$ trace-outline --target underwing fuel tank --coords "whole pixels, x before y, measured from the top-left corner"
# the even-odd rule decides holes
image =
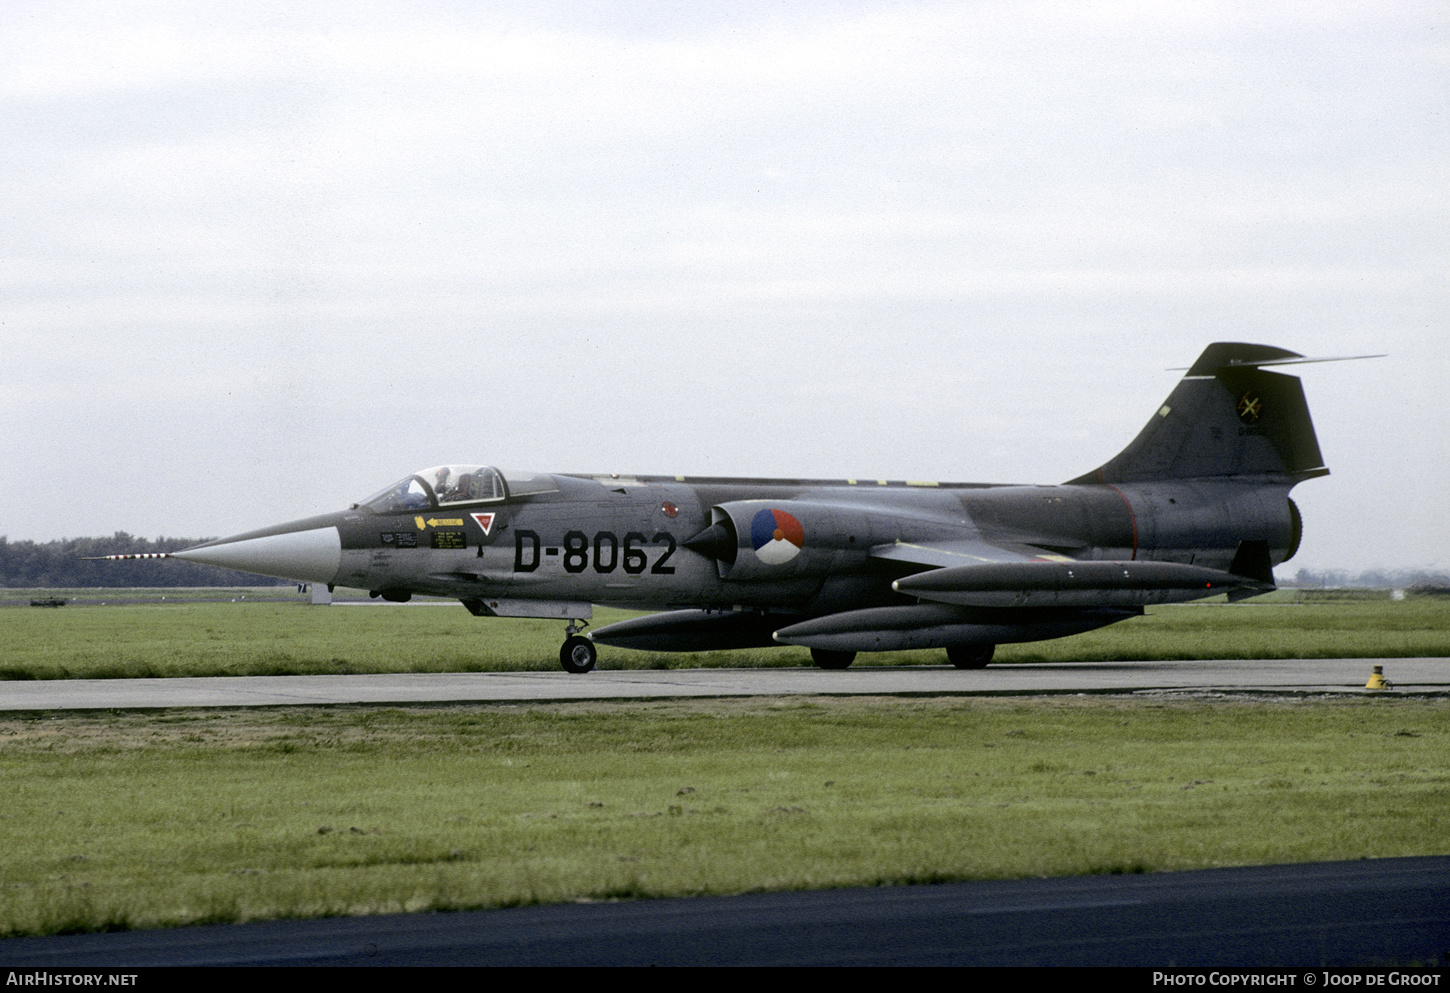
[[[981,607],[1137,607],[1145,605],[1188,602],[1219,593],[1233,593],[1249,587],[1272,586],[1271,575],[1267,583],[1223,571],[1177,563],[1144,561],[1034,561],[984,564],[932,570],[900,579],[891,584],[897,592],[940,603]]]
[[[883,607],[839,613],[787,626],[773,633],[776,642],[827,651],[860,652],[979,646],[1042,640],[1076,634],[1102,627],[1141,613],[1141,609],[1088,608],[1080,610],[990,611],[940,604],[925,604],[910,606]]]
[[[672,611],[621,621],[593,631],[588,636],[592,641],[624,648],[652,651],[705,651],[775,646],[773,631],[793,619],[749,611],[723,611],[702,609]]]

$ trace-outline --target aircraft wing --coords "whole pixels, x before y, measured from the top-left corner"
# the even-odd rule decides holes
[[[980,538],[962,538],[916,543],[898,541],[873,547],[869,555],[875,559],[943,568],[950,568],[995,563],[1042,561],[1059,562],[1072,561],[1067,557],[1024,543],[1006,541],[990,542]]]

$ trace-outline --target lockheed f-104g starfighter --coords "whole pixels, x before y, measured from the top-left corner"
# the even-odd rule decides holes
[[[596,643],[662,652],[804,645],[823,669],[843,669],[861,652],[940,648],[958,669],[988,665],[996,645],[1066,637],[1138,616],[1147,605],[1185,602],[1224,593],[1236,600],[1274,589],[1273,568],[1294,556],[1303,531],[1300,513],[1288,494],[1296,484],[1326,473],[1299,379],[1264,368],[1313,361],[1289,350],[1257,344],[1215,343],[1206,349],[1128,447],[1101,466],[1058,486],[896,481],[718,478],[659,475],[515,473],[480,464],[440,465],[410,475],[345,510],[241,534],[172,553],[177,558],[293,580],[361,588],[392,602],[423,594],[456,598],[477,616],[558,618],[567,624],[559,659],[566,670],[582,674],[596,666]],[[596,603],[655,612],[580,635]]]

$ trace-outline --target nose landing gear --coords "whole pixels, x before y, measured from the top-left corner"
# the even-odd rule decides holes
[[[566,627],[566,639],[559,653],[560,663],[566,672],[578,674],[587,673],[595,668],[597,660],[597,650],[593,642],[579,633],[588,625],[588,621],[570,620]]]

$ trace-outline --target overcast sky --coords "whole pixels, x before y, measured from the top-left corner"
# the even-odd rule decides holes
[[[110,534],[217,536],[343,507],[417,468],[456,461],[527,470],[894,478],[1057,483],[1103,463],[1133,437],[1209,341],[1259,341],[1315,356],[1389,352],[1389,358],[1300,369],[1331,475],[1296,488],[1307,531],[1294,568],[1450,567],[1450,346],[1448,342],[1450,9],[1445,3],[760,3],[7,3],[0,7],[0,535],[35,540]]]

